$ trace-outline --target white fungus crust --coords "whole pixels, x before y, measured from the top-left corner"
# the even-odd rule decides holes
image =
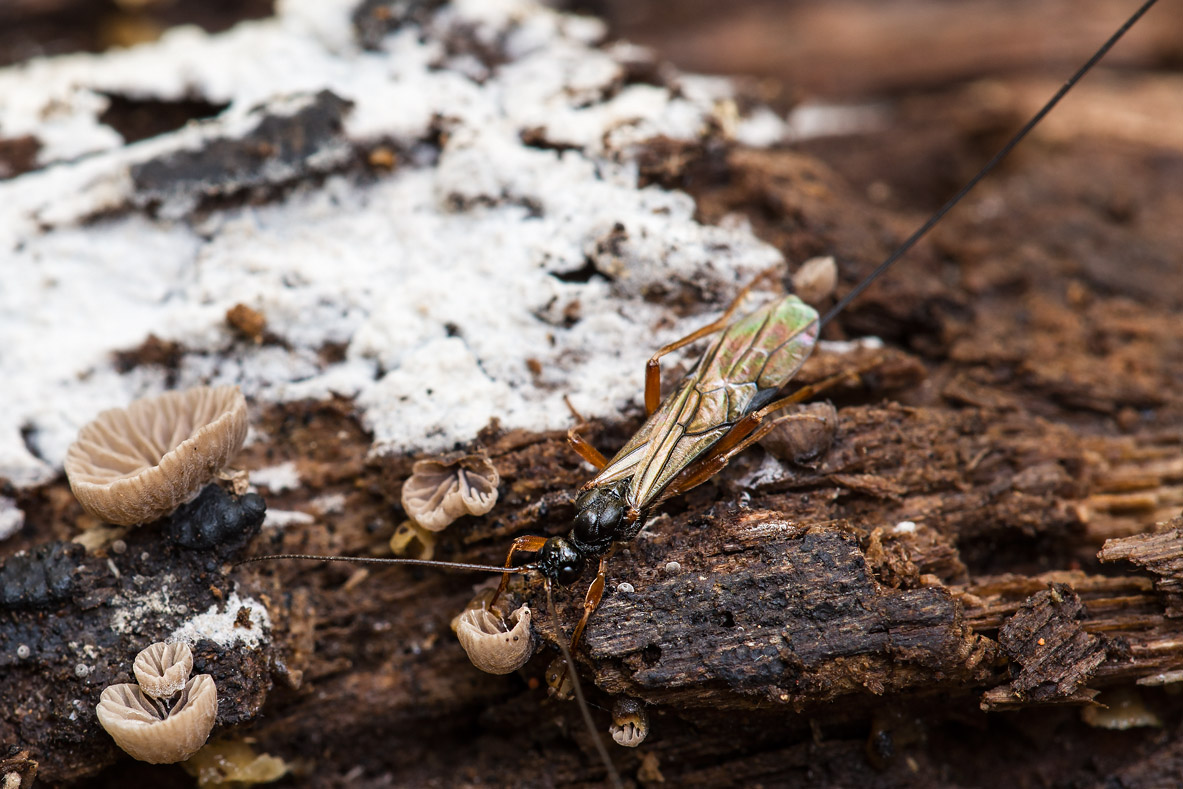
[[[0,184],[0,243],[8,262],[0,295],[0,373],[7,407],[0,414],[0,476],[24,488],[54,476],[77,430],[100,411],[164,389],[166,372],[150,365],[119,371],[112,352],[136,348],[152,335],[182,347],[175,386],[235,384],[254,402],[339,396],[354,397],[378,452],[434,451],[471,438],[495,416],[505,428],[554,430],[569,425],[564,392],[589,416],[613,415],[639,400],[647,352],[702,323],[707,314],[676,317],[643,295],[687,287],[715,299],[708,312],[757,272],[782,260],[743,225],[702,226],[687,195],[638,185],[637,147],[658,136],[691,141],[714,129],[746,141],[775,142],[783,129],[767,111],[741,118],[723,80],[670,75],[670,85],[630,84],[624,77],[637,49],[601,43],[605,28],[594,20],[558,13],[529,0],[457,0],[423,30],[410,23],[386,36],[376,52],[359,48],[349,18],[357,0],[280,0],[276,16],[214,35],[183,27],[128,51],[50,58],[0,70],[0,127],[6,136],[32,135],[40,142],[39,169]],[[339,135],[303,165],[328,176],[270,203],[194,212],[199,196],[193,189],[144,196],[132,168],[171,153],[200,150],[209,139],[242,137],[266,116],[291,116],[325,90],[349,102]],[[193,98],[230,105],[221,115],[130,146],[99,119],[112,94],[154,100]],[[278,343],[239,342],[224,316],[238,302],[257,308]],[[361,178],[348,164],[379,143],[399,152],[396,167]],[[487,65],[451,45],[463,35],[499,50],[505,60]],[[340,362],[317,353],[328,344],[344,344]],[[585,269],[589,262],[604,277],[562,276]]]

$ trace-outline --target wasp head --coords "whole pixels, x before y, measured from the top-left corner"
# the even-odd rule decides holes
[[[556,536],[546,540],[539,554],[538,569],[544,576],[564,586],[572,584],[580,578],[586,566],[586,559],[583,553],[568,539]]]

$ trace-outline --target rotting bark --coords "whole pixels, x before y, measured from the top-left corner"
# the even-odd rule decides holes
[[[836,392],[840,424],[831,450],[807,466],[777,464],[754,448],[711,483],[675,502],[612,560],[607,593],[577,658],[594,702],[626,694],[651,703],[652,735],[638,752],[612,751],[622,771],[642,784],[685,785],[935,786],[1054,782],[1090,786],[1112,775],[1125,787],[1169,786],[1181,774],[1180,711],[1158,689],[1183,679],[1183,640],[1177,613],[1177,526],[1147,534],[1179,511],[1183,357],[1179,336],[1176,218],[1180,199],[1160,179],[1179,166],[1178,155],[1086,139],[1070,150],[1034,152],[983,193],[979,206],[1004,205],[1002,213],[968,211],[828,329],[833,339],[872,333],[890,343],[861,384]],[[545,648],[517,676],[491,677],[472,670],[446,626],[472,595],[472,578],[432,572],[286,564],[233,571],[165,543],[160,531],[140,530],[126,537],[125,555],[105,545],[83,561],[71,591],[4,611],[4,636],[35,647],[33,662],[7,667],[1,740],[27,745],[50,783],[91,775],[119,756],[86,713],[107,681],[125,681],[142,634],[113,639],[94,614],[112,594],[140,594],[171,573],[185,579],[172,592],[191,611],[215,605],[237,581],[269,602],[277,645],[266,654],[199,649],[198,666],[219,681],[221,731],[291,761],[298,773],[287,785],[588,785],[603,775],[574,709],[548,700],[536,684],[555,651]],[[820,162],[792,151],[749,151],[709,142],[677,163],[661,152],[649,176],[693,191],[708,220],[739,210],[792,260],[837,253],[845,287],[867,271],[908,226],[915,210],[877,208]],[[369,441],[344,401],[276,406],[257,417],[269,440],[246,451],[250,469],[293,460],[304,484],[297,490],[264,493],[271,508],[309,513],[313,523],[264,532],[252,549],[380,555],[400,518],[399,489],[413,459],[364,460]],[[512,535],[559,533],[569,528],[571,492],[588,477],[557,434],[503,433],[492,426],[481,439],[502,476],[501,503],[488,517],[454,524],[438,546],[441,558],[499,562]],[[1085,727],[1076,713],[1100,689],[1137,683],[1166,723],[1165,731],[1116,733]],[[86,522],[61,481],[21,497],[30,525],[7,549],[72,537]],[[863,352],[815,356],[800,377],[804,383],[874,361]],[[598,447],[618,447],[641,418],[632,412],[590,434]],[[512,590],[533,605],[538,632],[552,645],[557,636],[535,582]],[[998,122],[969,115],[957,135],[967,149]],[[566,632],[577,616],[582,588],[558,593]],[[99,659],[80,678],[71,640],[99,648]],[[177,618],[153,613],[142,635],[168,630]],[[1041,650],[1058,644],[1077,647],[1050,665]],[[98,780],[117,784],[127,775],[125,760]],[[155,768],[149,775],[177,779],[176,768]],[[987,716],[982,703],[1014,711]]]

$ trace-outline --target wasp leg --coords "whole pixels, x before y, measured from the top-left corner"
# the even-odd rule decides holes
[[[504,567],[508,568],[512,567],[512,560],[515,553],[519,551],[535,552],[541,549],[548,538],[540,536],[526,536],[517,537],[513,542],[507,554]],[[512,573],[507,572],[502,574],[501,580],[496,591],[490,601],[489,608],[493,609],[504,590]]]
[[[729,325],[733,316],[753,287],[762,280],[770,277],[775,273],[775,269],[767,269],[756,276],[753,280],[743,287],[724,312],[718,319],[686,336],[659,349],[647,362],[645,373],[645,405],[647,415],[652,415],[656,410],[660,402],[660,366],[659,361],[661,357],[692,343]]]
[[[578,423],[568,430],[567,438],[568,443],[575,452],[598,470],[602,470],[608,463],[608,459],[586,440],[580,433],[590,425],[574,407],[568,398],[564,394],[564,401]]]
[[[734,456],[760,439],[782,421],[805,418],[812,421],[817,417],[809,415],[788,414],[769,422],[763,421],[768,414],[802,401],[852,378],[857,380],[863,370],[854,370],[838,374],[812,385],[803,387],[790,395],[775,401],[738,421],[728,433],[703,457],[697,460],[683,472],[677,476],[657,500],[655,505],[689,490],[704,482],[722,470]]]
[[[595,611],[602,599],[605,583],[607,556],[602,556],[600,560],[597,575],[586,593],[583,606],[584,612],[573,633],[570,643],[570,652],[573,654],[581,638],[591,614]],[[563,684],[568,681],[567,672],[574,671],[574,667],[567,664],[562,658],[557,658],[548,671],[548,675],[554,672],[554,676],[548,676],[546,681],[556,695],[561,697],[566,695],[563,691]],[[556,635],[562,639],[562,634],[560,630]],[[556,663],[561,663],[561,667],[556,667]]]
[[[589,587],[586,593],[583,606],[584,610],[583,614],[575,629],[571,640],[570,647],[573,652],[580,640],[590,616],[596,609],[601,601],[605,585],[606,566],[608,556],[600,557],[597,576]]]

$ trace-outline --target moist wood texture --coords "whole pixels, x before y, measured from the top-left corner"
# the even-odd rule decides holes
[[[864,373],[832,395],[840,419],[830,448],[808,464],[788,464],[754,447],[709,483],[674,501],[610,561],[607,590],[575,658],[602,733],[615,698],[630,696],[649,704],[650,736],[639,749],[611,751],[626,781],[643,786],[969,787],[986,785],[1163,787],[1183,776],[1183,715],[1171,691],[1183,677],[1180,512],[1183,496],[1183,359],[1179,149],[1148,132],[1136,139],[1080,115],[1069,133],[1032,139],[914,254],[825,329],[824,340],[882,337],[885,348],[815,354],[797,379],[806,384],[850,368]],[[126,535],[127,552],[93,548],[68,579],[23,567],[7,575],[0,625],[0,741],[26,748],[0,764],[28,774],[35,759],[44,780],[118,786],[135,779],[187,786],[180,769],[129,766],[88,714],[107,683],[127,681],[135,654],[186,617],[174,609],[144,612],[139,632],[112,633],[110,616],[171,578],[171,601],[200,612],[242,590],[268,604],[273,643],[261,651],[198,644],[194,669],[216,677],[220,733],[289,761],[288,786],[598,785],[604,774],[575,707],[548,699],[543,678],[559,636],[537,581],[515,581],[507,607],[529,602],[541,644],[535,657],[514,675],[490,676],[473,669],[448,627],[482,578],[420,569],[382,569],[290,563],[225,570],[239,549],[211,554],[167,544],[157,528]],[[982,101],[982,88],[953,81],[900,102],[897,128],[780,151],[748,150],[712,137],[692,145],[657,140],[645,154],[643,180],[692,192],[705,222],[739,214],[795,263],[820,253],[837,257],[841,293],[871,269],[1023,115],[1045,76],[1040,73]],[[381,555],[403,515],[399,496],[414,457],[365,461],[369,440],[346,400],[275,407],[254,417],[268,439],[246,449],[243,463],[253,469],[294,461],[302,486],[263,494],[271,510],[304,511],[313,522],[265,530],[246,551]],[[563,533],[570,527],[572,494],[590,475],[557,434],[504,432],[492,424],[469,448],[487,452],[501,476],[499,503],[487,516],[460,520],[439,535],[436,558],[500,563],[513,535]],[[75,535],[87,519],[62,482],[16,495],[29,525],[3,547],[12,551]],[[1079,712],[1119,688],[1136,693],[1164,726],[1117,731],[1086,726]],[[1178,112],[1170,74],[1146,72],[1108,96],[1151,116]],[[621,446],[642,421],[639,409],[594,426],[587,437],[606,452]],[[556,593],[564,634],[581,612],[582,586]],[[666,297],[670,310],[693,312],[710,307],[682,292]],[[168,364],[141,350],[128,364]],[[637,377],[650,350],[638,337]],[[1156,58],[1145,39],[1134,61]]]

